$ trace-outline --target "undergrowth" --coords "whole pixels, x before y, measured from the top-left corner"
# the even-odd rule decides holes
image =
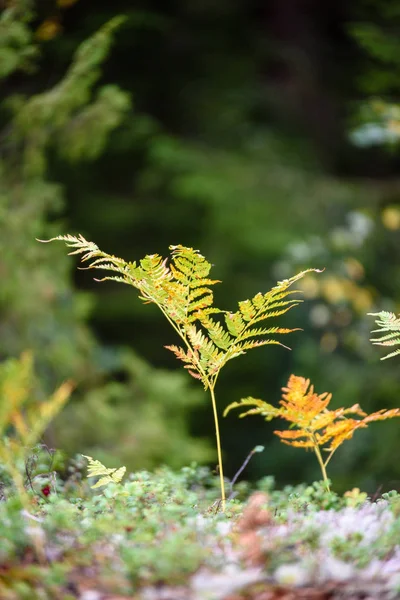
[[[164,467],[152,473],[145,471],[130,474],[123,483],[110,483],[100,492],[91,488],[92,480],[77,478],[73,468],[69,479],[58,481],[58,487],[48,495],[36,495],[29,491],[30,507],[22,510],[17,495],[0,504],[0,597],[5,600],[39,600],[84,598],[87,591],[121,599],[153,597],[151,590],[170,589],[171,598],[225,598],[233,590],[239,590],[254,580],[269,581],[272,590],[274,585],[320,582],[344,569],[353,578],[372,568],[378,559],[384,564],[393,553],[400,533],[400,495],[393,491],[373,503],[357,489],[342,496],[327,491],[323,482],[276,490],[272,477],[266,477],[254,485],[242,481],[233,486],[234,498],[228,501],[225,514],[218,510],[219,480],[209,469],[193,465],[176,472]],[[34,559],[34,539],[40,540],[45,551],[41,562]],[[258,507],[254,521],[252,502],[260,496],[262,508]],[[385,585],[396,590],[396,581],[388,576]],[[248,541],[253,534],[259,542],[252,542],[250,555]],[[293,581],[287,582],[289,566]],[[329,577],[321,572],[322,568],[329,569]],[[400,554],[395,556],[400,567]]]

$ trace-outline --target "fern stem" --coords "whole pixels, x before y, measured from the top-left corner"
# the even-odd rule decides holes
[[[326,465],[325,465],[317,442],[314,436],[315,435],[312,435],[312,439],[314,446],[314,451],[315,453],[320,466],[323,477],[323,480],[325,484],[327,491],[330,492],[329,480],[328,479],[326,469]]]
[[[221,447],[219,427],[218,415],[214,389],[215,384],[219,374],[219,371],[212,382],[208,379],[205,371],[201,366],[199,361],[196,361],[198,370],[201,373],[203,380],[207,382],[210,392],[212,403],[216,435],[216,439],[218,462],[218,466],[220,479],[221,501],[222,511],[225,512],[226,503],[226,499],[224,479]],[[160,304],[156,303],[168,321],[181,338],[188,349],[193,353],[193,349],[188,341],[184,333],[173,321]]]
[[[156,304],[173,328],[177,333],[180,337],[190,352],[195,353],[191,345],[188,341],[184,332],[169,316],[168,314],[161,305],[153,300],[155,304]],[[196,367],[201,375],[204,381],[208,381],[206,374],[204,370],[200,365],[200,361],[196,361]],[[215,377],[214,384],[215,384],[216,379]],[[209,381],[207,385],[210,385]]]
[[[329,455],[324,464],[325,466],[326,467],[330,461],[336,449],[335,447],[335,449],[331,451]]]
[[[225,512],[226,502],[225,487],[223,469],[222,457],[219,428],[218,415],[214,389],[213,385],[209,386],[211,396],[214,418],[216,436],[218,463],[220,481],[221,497],[221,501],[222,511]]]

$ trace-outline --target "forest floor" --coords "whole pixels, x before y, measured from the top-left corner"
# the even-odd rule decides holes
[[[153,473],[141,472],[130,475],[125,483],[113,483],[93,491],[87,481],[77,474],[62,483],[46,483],[43,479],[22,498],[10,491],[0,504],[0,600],[309,600],[370,599],[393,600],[400,597],[400,494],[392,492],[372,501],[357,489],[342,496],[327,491],[321,483],[275,490],[272,478],[266,477],[255,486],[242,482],[234,486],[224,512],[218,499],[218,481],[205,468],[189,467],[177,472],[164,468]]]

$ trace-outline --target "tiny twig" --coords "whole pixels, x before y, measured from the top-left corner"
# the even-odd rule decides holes
[[[239,477],[248,464],[250,460],[255,453],[261,452],[265,449],[263,448],[265,447],[257,445],[259,446],[254,447],[248,455],[239,470],[237,471],[230,484],[231,490],[228,500],[232,499],[234,493],[233,491],[233,487]]]
[[[382,488],[383,488],[383,484],[380,484],[374,494],[371,499],[371,502],[375,502],[381,494]]]

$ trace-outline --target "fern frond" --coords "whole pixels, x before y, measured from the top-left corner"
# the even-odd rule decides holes
[[[254,414],[259,414],[264,416],[265,420],[269,421],[276,417],[280,416],[282,410],[269,404],[262,400],[251,397],[246,398],[242,399],[238,402],[234,402],[228,405],[225,409],[223,414],[224,418],[232,409],[237,408],[242,408],[247,406],[251,406],[255,407],[239,415],[240,418],[246,417],[246,416]]]
[[[80,234],[76,236],[75,236],[69,234],[57,236],[48,240],[36,240],[44,243],[48,243],[54,241],[64,241],[68,247],[74,248],[76,249],[69,253],[69,255],[83,254],[81,260],[84,261],[88,260],[96,256],[103,255],[98,246],[94,242],[88,241]]]
[[[184,362],[190,362],[191,364],[191,359],[188,353],[182,348],[175,345],[166,345],[165,348],[173,352],[178,359]]]
[[[309,272],[319,270],[313,269],[308,269],[290,278],[277,283],[271,290],[264,294],[258,293],[251,299],[245,300],[238,303],[239,310],[235,313],[229,313],[225,319],[228,329],[232,335],[236,335],[239,341],[243,340],[245,335],[249,338],[248,333],[255,324],[267,319],[279,316],[286,313],[290,309],[299,304],[302,300],[287,297],[297,291],[289,288],[302,277]]]
[[[87,268],[111,271],[113,275],[107,275],[98,281],[110,280],[131,285],[139,290],[139,298],[146,303],[156,303],[185,342],[190,344],[195,353],[188,359],[188,355],[174,353],[204,379],[207,373],[215,375],[226,362],[250,349],[268,344],[285,345],[275,340],[254,339],[265,335],[286,334],[297,330],[281,328],[261,328],[256,326],[259,321],[279,316],[298,304],[300,300],[287,297],[296,291],[288,288],[313,268],[302,272],[291,278],[280,282],[266,294],[257,293],[252,299],[239,302],[239,310],[234,313],[227,313],[213,306],[213,293],[210,286],[220,282],[209,278],[211,265],[199,251],[180,245],[170,246],[171,258],[169,263],[158,254],[148,255],[137,264],[127,262],[119,258],[101,251],[95,243],[87,241],[83,236],[64,235],[51,239],[63,241],[73,249],[73,254],[82,254],[82,260],[91,262]],[[212,314],[225,313],[225,322],[221,323],[211,318]],[[203,331],[194,327],[196,322],[200,322]]]
[[[375,322],[379,329],[372,330],[372,333],[384,333],[378,338],[371,338],[370,340],[374,345],[387,346],[391,346],[400,345],[400,317],[397,317],[393,312],[382,311],[379,313],[367,313],[371,316],[377,317]],[[381,358],[383,360],[396,356],[400,354],[400,348],[392,352]]]
[[[165,348],[173,352],[178,360],[180,360],[184,363],[184,367],[193,378],[197,379],[202,380],[206,390],[207,388],[207,384],[204,377],[204,373],[200,367],[200,356],[198,352],[189,350],[186,352],[183,348],[173,345],[165,346]]]
[[[207,308],[212,306],[213,302],[213,294],[208,294],[202,296],[196,300],[188,302],[187,309],[188,314],[193,314],[197,315],[197,319],[199,319],[201,315],[203,310]]]
[[[224,328],[220,323],[210,318],[207,314],[200,315],[200,322],[203,327],[207,330],[207,334],[216,346],[223,350],[228,350],[234,340]]]
[[[220,281],[207,278],[211,269],[211,265],[199,251],[179,245],[177,246],[170,246],[172,253],[170,268],[174,281],[178,284],[175,290],[176,293],[171,293],[169,299],[173,312],[181,312],[181,322],[192,323],[197,320],[202,316],[203,311],[207,311],[208,315],[211,311],[220,312],[218,309],[212,308],[213,300],[213,293],[209,286],[217,283]]]
[[[199,355],[197,351],[192,351],[190,350],[186,351],[182,348],[174,345],[166,345],[165,348],[171,351],[175,354],[176,358],[187,365],[183,368],[197,370],[199,365]]]
[[[329,491],[329,481],[327,477],[326,468],[335,451],[343,442],[352,438],[356,430],[368,427],[369,423],[396,417],[400,417],[400,409],[381,410],[369,415],[357,404],[347,409],[341,408],[329,411],[328,406],[331,399],[331,393],[317,394],[309,380],[291,374],[286,387],[282,388],[282,397],[279,403],[280,407],[276,408],[258,399],[247,398],[229,405],[224,412],[225,417],[233,408],[254,407],[239,415],[242,417],[254,414],[260,414],[268,421],[275,417],[279,417],[287,421],[290,425],[288,429],[281,431],[275,430],[274,434],[278,436],[282,443],[295,447],[313,450],[318,460],[326,487]],[[321,450],[329,453],[325,461],[322,457]],[[348,413],[361,418],[347,418]]]
[[[288,350],[292,349],[277,340],[269,339],[265,340],[251,340],[237,343],[232,346],[229,351],[229,359],[232,358],[231,354],[237,355],[238,352],[242,354],[252,349],[261,347],[267,345],[278,345],[283,347]]]
[[[383,336],[379,338],[371,338],[370,341],[375,342],[376,342],[376,345],[395,345],[397,342],[397,338],[399,338],[399,332],[395,331],[392,332]],[[380,330],[375,330],[370,333],[373,333],[377,332]],[[384,344],[381,342],[385,342]]]
[[[379,317],[375,321],[380,328],[380,330],[388,330],[392,329],[399,330],[400,328],[400,317],[398,317],[392,312],[382,311],[378,313],[366,313],[370,316]]]
[[[279,334],[286,334],[302,330],[299,328],[294,328],[292,329],[288,328],[273,327],[269,328],[260,328],[250,329],[240,336],[241,340],[243,340],[254,337],[258,337],[262,335]]]
[[[121,283],[129,285],[135,285],[130,281],[123,277],[117,276],[104,276],[106,277],[98,278],[94,278],[94,282],[95,281],[99,283],[102,283],[106,281],[109,281]],[[145,302],[149,303],[148,299],[144,298],[140,298],[143,299]]]
[[[107,485],[111,483],[120,483],[126,471],[126,467],[114,468],[108,468],[103,465],[99,460],[95,460],[91,457],[86,455],[82,455],[88,460],[88,477],[100,477],[99,481],[95,484],[90,487],[94,489]]]
[[[172,252],[173,262],[175,268],[180,274],[182,281],[186,281],[186,283],[190,283],[193,278],[197,279],[199,281],[204,280],[209,274],[211,269],[211,265],[199,251],[182,245],[172,245],[169,247]],[[217,281],[210,280],[210,283],[217,283]]]
[[[287,439],[281,434],[285,433],[289,433],[291,432],[286,432],[274,431],[273,433],[279,437],[281,442],[292,447],[295,447],[309,449],[313,449],[314,445],[311,441],[307,440],[301,440]]]
[[[206,287],[193,287],[193,285],[192,284],[188,297],[189,302],[192,302],[198,298],[206,294],[207,296],[209,293],[209,289]]]
[[[233,313],[230,312],[225,315],[225,323],[229,332],[232,336],[237,337],[241,334],[246,325],[240,313],[241,312]]]
[[[187,318],[187,323],[190,324],[195,322],[196,321],[200,321],[204,318],[212,314],[220,314],[226,311],[211,306],[194,312]]]
[[[385,356],[380,359],[382,360],[386,360],[386,359],[394,357],[399,355],[400,353],[400,349],[397,350],[392,352]]]
[[[191,345],[194,349],[199,354],[198,367],[203,376],[205,374],[210,370],[214,372],[216,364],[223,364],[225,357],[224,353],[219,351],[218,347],[200,330],[193,325],[189,326],[186,331],[186,332]]]

